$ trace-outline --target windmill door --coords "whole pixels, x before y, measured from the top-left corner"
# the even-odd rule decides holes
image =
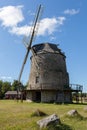
[[[36,102],[41,102],[41,91],[36,91]]]

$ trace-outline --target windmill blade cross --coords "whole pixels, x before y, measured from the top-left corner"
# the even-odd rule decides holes
[[[22,67],[20,72],[18,81],[20,82],[20,81],[24,67],[24,65],[25,65],[30,51],[32,43],[35,33],[36,26],[39,19],[40,14],[41,10],[41,5],[39,5],[38,11],[35,19],[32,32],[29,43],[28,45],[26,54],[23,62]]]

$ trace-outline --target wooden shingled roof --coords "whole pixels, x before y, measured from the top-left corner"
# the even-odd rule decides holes
[[[17,95],[17,91],[8,91],[4,94],[7,95]],[[21,92],[18,93],[21,94]]]

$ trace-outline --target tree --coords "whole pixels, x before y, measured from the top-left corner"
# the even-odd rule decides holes
[[[20,84],[18,80],[14,80],[11,86],[11,83],[6,81],[4,83],[1,79],[0,81],[0,99],[3,99],[5,95],[6,92],[9,91],[21,91],[21,92],[25,90],[25,86],[20,82]]]
[[[7,82],[3,82],[2,87],[2,91],[1,89],[2,93],[3,98],[6,92],[11,90],[11,83],[6,81]]]
[[[24,86],[24,89],[25,91],[28,85],[28,81]]]
[[[14,80],[12,84],[11,90],[13,91],[17,91],[19,84],[18,80]]]
[[[25,86],[20,82],[20,84],[18,80],[14,80],[14,82],[12,84],[11,90],[14,91],[20,90],[18,91],[24,90]]]

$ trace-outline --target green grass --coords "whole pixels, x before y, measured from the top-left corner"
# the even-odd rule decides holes
[[[33,112],[37,110],[38,109],[47,114],[48,115],[54,114],[54,113],[58,115],[59,116],[61,121],[61,125],[57,125],[56,127],[52,126],[50,128],[44,129],[42,130],[86,130],[87,128],[87,112],[84,111],[84,107],[86,107],[86,104],[65,104],[67,105],[61,104],[63,105],[53,104],[37,103],[33,103],[23,102],[23,103],[12,100],[0,100],[0,130],[39,130],[39,126],[35,123],[39,120],[43,118],[42,116],[31,116]],[[80,121],[80,118],[73,118],[66,116],[66,113],[72,109],[76,109],[81,116],[82,117]]]

